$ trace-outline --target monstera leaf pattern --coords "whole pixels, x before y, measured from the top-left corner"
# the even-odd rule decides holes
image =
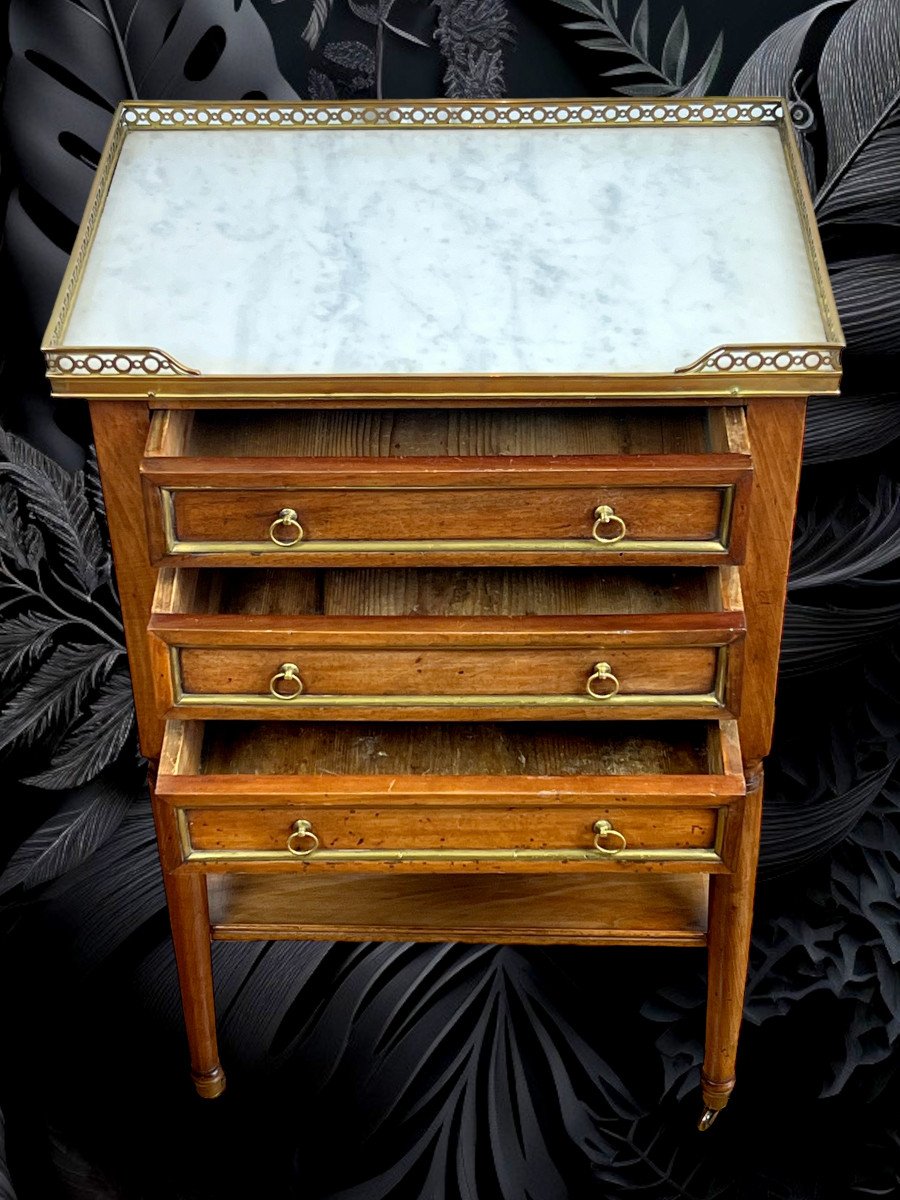
[[[4,119],[17,169],[17,182],[9,201],[6,230],[10,254],[38,329],[46,322],[87,195],[115,105],[127,97],[178,98],[296,98],[296,94],[278,70],[272,41],[258,12],[248,0],[220,4],[212,0],[165,0],[152,4],[138,0],[13,0],[10,9],[11,56],[4,102]]]
[[[0,890],[6,986],[0,1016],[9,1171],[0,1136],[0,1200],[20,1195],[165,1200],[298,1195],[345,1200],[557,1200],[620,1196],[842,1199],[895,1194],[900,1146],[896,1105],[900,1033],[900,574],[897,363],[900,356],[900,10],[896,0],[828,0],[787,16],[773,3],[759,44],[742,46],[738,10],[637,0],[556,0],[544,6],[469,0],[11,0],[9,73],[3,99],[8,195],[5,250],[29,333],[6,344],[9,429],[0,439],[0,751],[11,789]],[[198,1108],[185,1081],[178,998],[152,826],[135,743],[127,669],[97,473],[83,422],[51,409],[35,354],[116,103],[125,97],[336,98],[391,94],[502,95],[508,88],[541,95],[542,64],[571,56],[571,94],[780,94],[788,97],[849,342],[843,395],[811,401],[786,627],[775,753],[769,761],[760,881],[738,1090],[727,1117],[701,1142],[691,1133],[703,1033],[703,959],[683,953],[480,947],[217,944],[214,951],[221,1036],[234,1087],[219,1105]]]

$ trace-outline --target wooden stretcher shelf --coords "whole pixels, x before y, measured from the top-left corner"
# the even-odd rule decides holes
[[[390,875],[272,876],[232,873],[208,878],[212,938],[220,940],[283,939],[541,944],[702,946],[706,945],[707,881],[706,875],[578,876],[394,876]]]

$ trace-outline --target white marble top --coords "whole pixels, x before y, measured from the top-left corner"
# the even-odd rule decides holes
[[[141,131],[127,136],[63,341],[70,347],[155,347],[205,374],[275,375],[670,372],[722,344],[821,343],[826,341],[778,131],[760,126],[541,129]]]

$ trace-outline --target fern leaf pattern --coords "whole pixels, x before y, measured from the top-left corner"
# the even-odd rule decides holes
[[[631,59],[627,64],[606,67],[602,72],[602,78],[613,80],[612,90],[624,95],[679,96],[706,95],[719,67],[725,35],[719,31],[705,59],[691,78],[685,79],[690,43],[690,33],[685,8],[680,8],[667,30],[658,61],[654,61],[650,47],[650,0],[641,0],[633,12],[627,32],[618,4],[608,0],[553,0],[558,4],[588,19],[564,21],[566,28],[577,33],[577,44],[589,50]]]
[[[311,50],[315,49],[324,31],[334,0],[313,0],[309,18],[301,36],[303,40]]]
[[[19,438],[0,430],[0,610],[5,615],[0,634],[0,752],[13,756],[23,775],[50,752],[52,768],[40,772],[41,785],[58,788],[79,785],[94,777],[123,750],[133,725],[131,693],[122,686],[127,670],[121,624],[112,583],[111,561],[95,467],[71,474]],[[114,708],[107,702],[112,687],[117,698]]]

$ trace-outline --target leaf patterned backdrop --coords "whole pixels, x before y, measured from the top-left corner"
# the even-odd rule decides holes
[[[4,329],[0,496],[0,748],[7,785],[2,826],[2,939],[0,1197],[172,1198],[308,1196],[334,1200],[574,1200],[596,1196],[833,1198],[897,1195],[900,1157],[900,682],[900,396],[900,0],[847,0],[726,6],[639,0],[11,0],[4,111],[5,285],[13,300]],[[682,952],[393,945],[223,944],[214,947],[222,1041],[233,1087],[222,1101],[204,1105],[190,1093],[155,845],[136,747],[125,656],[97,473],[83,409],[47,398],[37,347],[116,102],[128,96],[167,98],[711,94],[788,95],[849,343],[843,396],[811,401],[784,645],[775,752],[769,766],[760,884],[737,1091],[727,1114],[704,1139],[693,1133],[705,994],[701,957]]]

